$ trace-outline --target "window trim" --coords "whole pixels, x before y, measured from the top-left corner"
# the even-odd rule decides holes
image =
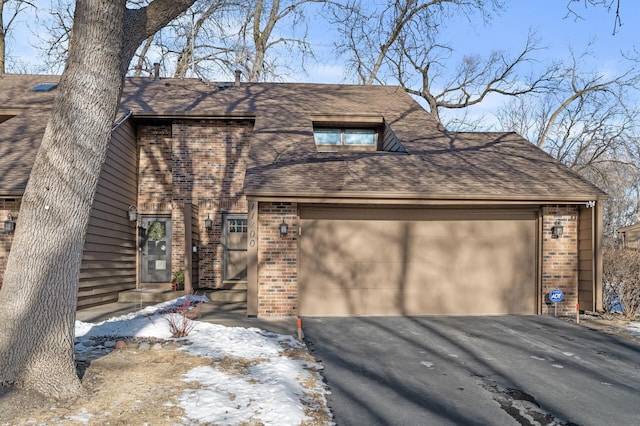
[[[381,135],[381,128],[377,126],[348,126],[342,125],[338,126],[332,125],[326,125],[314,125],[313,130],[313,136],[315,145],[318,151],[323,152],[348,151],[380,151]],[[374,144],[351,144],[347,143],[346,138],[349,130],[354,131],[360,131],[373,132]],[[316,130],[331,130],[340,133],[340,142],[335,144],[329,143],[318,143],[316,139]]]

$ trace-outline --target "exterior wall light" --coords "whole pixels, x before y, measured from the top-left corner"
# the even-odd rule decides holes
[[[11,214],[9,215],[7,220],[4,221],[4,232],[8,234],[9,233],[13,233],[15,230],[15,221]]]
[[[556,239],[563,235],[563,227],[560,221],[558,220],[557,219],[554,225],[551,229],[552,238]]]
[[[280,235],[284,237],[288,232],[288,225],[289,224],[285,223],[284,218],[282,222],[279,226]]]
[[[132,205],[132,206],[129,207],[128,214],[128,218],[130,222],[136,222],[137,220],[138,213],[136,207]]]
[[[213,227],[213,222],[210,218],[209,214],[208,213],[207,220],[206,218],[204,222],[206,230],[211,230]]]

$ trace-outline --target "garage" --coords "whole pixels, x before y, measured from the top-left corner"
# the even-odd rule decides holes
[[[536,314],[537,286],[537,209],[453,209],[337,207],[300,206],[301,226],[299,284],[299,313],[308,316],[345,315],[440,315]]]

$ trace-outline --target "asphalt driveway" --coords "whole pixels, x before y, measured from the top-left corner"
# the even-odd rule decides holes
[[[640,345],[551,317],[537,316],[498,316],[494,317],[402,317],[302,318],[305,339],[313,354],[324,366],[323,374],[331,392],[328,398],[337,425],[508,425],[527,424],[556,425],[640,425]]]

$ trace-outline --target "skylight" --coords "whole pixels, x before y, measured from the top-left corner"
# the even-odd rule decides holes
[[[48,92],[53,90],[57,87],[58,83],[41,83],[32,88],[31,91],[38,92]]]

